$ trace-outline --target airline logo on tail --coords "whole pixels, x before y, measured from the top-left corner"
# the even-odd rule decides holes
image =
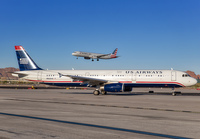
[[[111,55],[111,58],[117,58],[117,55],[116,57],[118,49],[119,48],[116,48]]]
[[[28,64],[28,59],[26,58],[20,58],[20,64]]]

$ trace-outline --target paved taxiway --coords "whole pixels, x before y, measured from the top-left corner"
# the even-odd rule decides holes
[[[181,138],[179,139],[193,138],[200,138],[200,96],[196,95],[189,95],[191,92],[200,93],[200,91],[196,92],[196,90],[186,90],[187,95],[172,96],[165,93],[149,94],[140,92],[124,93],[110,93],[106,96],[100,95],[95,97],[92,93],[92,90],[84,90],[44,89],[29,90],[27,89],[0,89],[0,139],[9,139],[46,138],[61,139],[65,138],[74,139],[131,139],[135,138],[144,139]]]

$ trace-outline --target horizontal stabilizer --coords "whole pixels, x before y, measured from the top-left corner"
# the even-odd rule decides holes
[[[28,76],[28,74],[15,72],[11,74],[13,75],[11,76],[19,77],[20,78]]]

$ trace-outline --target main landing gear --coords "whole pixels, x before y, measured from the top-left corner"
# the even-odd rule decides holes
[[[92,60],[93,61],[94,61],[93,57]],[[99,61],[99,59],[96,60]]]
[[[106,91],[97,89],[95,90],[94,90],[93,94],[95,95],[99,95],[101,92],[102,95],[106,95],[108,93]]]

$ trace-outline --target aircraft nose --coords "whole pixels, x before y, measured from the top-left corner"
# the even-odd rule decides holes
[[[193,84],[197,84],[197,80],[195,78],[195,83]]]
[[[197,80],[194,78],[192,78],[190,82],[191,84],[191,86],[197,84]]]

